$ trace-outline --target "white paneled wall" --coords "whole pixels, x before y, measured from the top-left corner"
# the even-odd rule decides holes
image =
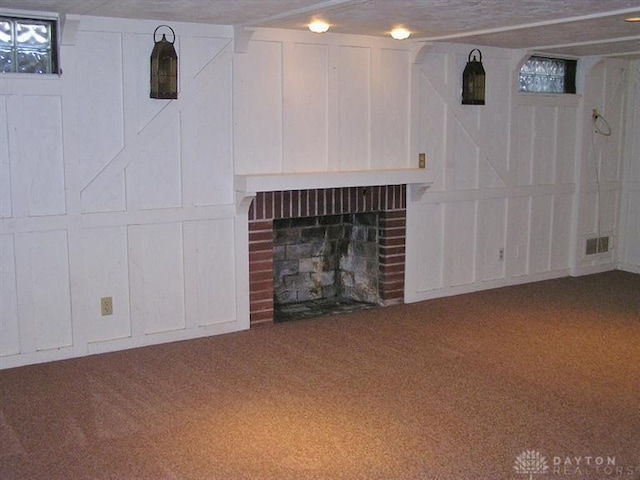
[[[627,104],[629,108],[625,127],[626,135],[626,157],[623,169],[623,177],[622,214],[619,244],[620,249],[619,268],[640,274],[640,136],[637,132],[640,132],[640,61],[634,61],[629,68],[629,85],[628,94],[629,98]]]
[[[231,28],[188,24],[173,24],[180,63],[180,92],[178,101],[149,99],[149,57],[153,44],[152,34],[158,23],[82,17],[74,39],[67,35],[61,52],[62,76],[4,76],[0,81],[0,279],[1,283],[0,368],[244,329],[249,319],[239,318],[236,307],[235,212],[233,189],[232,98],[233,41]],[[102,316],[100,307],[101,297],[113,298],[113,315]]]
[[[235,169],[238,174],[352,170],[403,167],[409,166],[410,78],[410,46],[393,40],[364,37],[331,35],[321,36],[312,33],[272,30],[258,30],[252,37],[247,53],[235,56],[234,69],[234,147]]]
[[[425,45],[366,37],[256,29],[245,53],[235,53],[231,27],[173,23],[180,62],[180,95],[176,101],[149,100],[148,60],[157,23],[80,16],[77,34],[63,36],[62,76],[5,75],[0,78],[0,368],[248,329],[248,257],[237,245],[248,234],[242,206],[235,205],[233,174],[248,174],[398,168],[417,165],[418,152],[424,152],[435,182],[425,195],[410,199],[408,207],[406,301],[412,301],[561,276],[621,267],[636,272],[640,267],[640,177],[639,156],[640,94],[638,65],[616,60],[589,63],[582,79],[586,91],[570,96],[523,95],[516,92],[516,70],[525,53],[498,49],[482,49],[487,77],[487,106],[460,105],[460,77],[471,46],[441,44]],[[584,240],[598,231],[614,236],[613,252],[585,257]],[[592,134],[591,109],[604,113],[614,132],[609,138]],[[101,316],[100,298],[113,298],[113,315]]]
[[[17,290],[15,264],[15,255],[14,236],[10,235],[0,235],[0,319],[0,350],[5,355],[16,355],[20,353],[20,335],[18,315]]]
[[[83,230],[81,239],[82,251],[83,278],[95,278],[85,288],[86,299],[96,299],[107,295],[112,297],[114,306],[113,316],[106,322],[101,315],[100,305],[95,302],[87,301],[87,307],[83,317],[87,319],[88,342],[105,341],[122,338],[127,338],[131,336],[131,325],[129,287],[127,240],[127,226],[117,226],[108,228],[96,228]],[[100,276],[94,273],[101,272]]]
[[[185,281],[186,323],[189,328],[214,325],[231,321],[237,317],[235,285],[234,240],[234,221],[228,217],[214,220],[187,222],[183,223],[185,259]]]
[[[413,152],[426,152],[428,168],[434,169],[437,181],[409,215],[408,248],[408,263],[406,298],[411,301],[543,279],[615,268],[615,251],[588,258],[584,255],[585,238],[594,234],[597,222],[604,235],[618,231],[621,183],[620,169],[623,149],[621,124],[625,116],[626,62],[606,60],[585,72],[587,89],[582,95],[533,95],[517,93],[517,68],[526,53],[483,48],[484,65],[487,72],[487,104],[483,106],[462,106],[459,100],[461,73],[472,46],[432,45],[418,53],[413,76]],[[605,140],[593,139],[590,131],[591,107],[609,113],[615,134]],[[591,161],[594,156],[598,160],[600,180],[598,193]],[[629,212],[638,208],[631,199]]]
[[[578,122],[581,127],[581,151],[579,168],[578,183],[575,242],[575,263],[573,273],[577,275],[597,272],[615,267],[620,251],[618,244],[619,239],[623,168],[625,155],[626,119],[629,114],[630,105],[627,100],[630,71],[629,61],[610,59],[598,63],[586,73],[585,91],[583,98],[582,118]],[[612,247],[609,252],[593,255],[585,255],[585,242],[588,237],[610,236],[612,240]],[[607,136],[597,133],[592,118],[592,112],[595,108],[605,118],[611,129],[611,135]]]
[[[476,263],[478,271],[481,277],[487,280],[494,280],[504,277],[505,271],[505,263],[503,259],[505,254],[504,243],[505,229],[507,214],[507,201],[503,198],[491,198],[478,202],[478,218],[481,219],[481,223],[478,227],[481,232],[477,239],[478,257]]]

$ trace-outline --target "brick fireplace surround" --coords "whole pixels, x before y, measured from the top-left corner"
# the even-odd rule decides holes
[[[274,240],[273,219],[296,218],[367,212],[379,212],[378,250],[379,270],[379,295],[382,305],[402,303],[404,296],[406,218],[406,185],[395,185],[258,192],[249,209],[249,255],[250,325],[272,323],[274,318],[274,263],[273,256]]]

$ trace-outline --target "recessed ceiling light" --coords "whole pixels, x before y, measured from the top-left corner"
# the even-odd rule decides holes
[[[409,30],[403,27],[397,27],[392,30],[391,33],[392,38],[393,38],[397,40],[403,40],[409,37],[411,33]]]
[[[628,22],[640,22],[640,16],[635,16],[637,17],[629,17],[625,18],[625,21]]]
[[[322,20],[313,20],[308,26],[309,30],[315,33],[323,33],[327,32],[329,28],[329,24],[326,22]]]

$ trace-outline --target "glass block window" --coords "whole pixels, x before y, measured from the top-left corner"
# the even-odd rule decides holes
[[[519,92],[553,93],[557,94],[568,93],[575,93],[576,60],[572,60],[535,56],[531,56],[522,67],[519,74]]]
[[[56,20],[21,18],[0,16],[0,73],[26,73],[47,74],[58,73]]]

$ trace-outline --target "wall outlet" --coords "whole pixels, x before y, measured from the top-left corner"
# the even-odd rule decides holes
[[[500,248],[499,251],[499,260],[502,261],[504,260],[504,248]]]
[[[419,168],[423,169],[426,168],[426,154],[424,153],[419,153]]]
[[[101,315],[104,316],[108,316],[113,314],[113,302],[112,297],[102,297],[100,302],[101,306]]]

